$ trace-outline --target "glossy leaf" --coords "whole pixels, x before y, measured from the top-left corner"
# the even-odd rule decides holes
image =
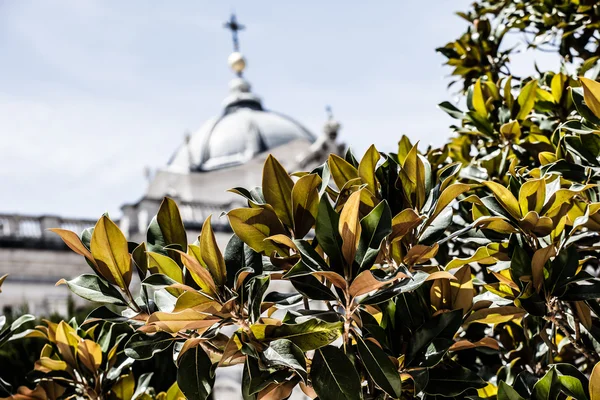
[[[263,193],[266,202],[272,206],[279,219],[287,226],[293,226],[292,189],[294,184],[288,173],[282,165],[270,154],[266,160],[263,169],[262,185]]]
[[[339,348],[332,346],[327,346],[316,350],[312,363],[311,372],[311,376],[313,387],[321,400],[340,400],[363,399],[359,377],[352,363]]]
[[[125,237],[118,227],[106,216],[102,216],[98,221],[94,229],[91,241],[91,252],[98,266],[99,271],[105,279],[124,290],[128,289],[132,274],[131,258],[128,249],[127,241]]]
[[[373,381],[392,398],[400,398],[401,394],[402,382],[398,370],[382,349],[370,340],[363,340],[359,335],[357,338],[357,346],[358,352],[363,363]]]

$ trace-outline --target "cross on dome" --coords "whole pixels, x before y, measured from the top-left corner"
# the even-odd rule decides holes
[[[232,13],[229,20],[224,23],[225,28],[231,31],[232,35],[233,46],[234,52],[239,52],[239,43],[238,32],[245,29],[245,26],[239,23],[238,22],[235,13]]]

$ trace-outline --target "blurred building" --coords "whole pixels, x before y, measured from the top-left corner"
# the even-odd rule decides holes
[[[330,112],[322,133],[316,136],[296,120],[286,115],[266,108],[262,101],[252,90],[250,83],[244,76],[246,60],[239,50],[238,33],[243,27],[233,17],[225,25],[233,33],[234,51],[227,60],[235,75],[229,84],[229,93],[224,100],[219,114],[205,122],[199,130],[186,138],[176,150],[167,165],[148,176],[148,189],[136,202],[123,204],[119,225],[131,241],[145,240],[146,229],[164,196],[172,197],[178,202],[190,242],[194,240],[206,218],[213,214],[212,222],[219,241],[223,246],[230,234],[227,218],[219,218],[221,212],[246,205],[241,197],[226,190],[236,187],[250,188],[261,185],[263,164],[268,154],[273,154],[289,171],[308,170],[324,162],[329,153],[341,153],[344,146],[338,143],[337,136],[340,125],[333,118]],[[35,315],[47,315],[53,313],[66,314],[70,294],[66,286],[54,287],[60,278],[70,278],[91,271],[83,259],[70,251],[54,233],[47,231],[48,228],[61,228],[80,232],[96,223],[96,219],[74,219],[51,215],[40,216],[0,214],[0,275],[9,274],[0,297],[0,310],[25,305]],[[80,299],[73,297],[73,301],[81,303]]]

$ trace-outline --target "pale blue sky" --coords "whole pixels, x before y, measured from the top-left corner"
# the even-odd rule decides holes
[[[218,113],[232,75],[225,62],[231,50],[231,37],[221,26],[233,9],[248,29],[241,33],[241,47],[249,62],[246,76],[266,107],[286,113],[319,134],[325,117],[324,106],[329,103],[344,126],[340,137],[360,155],[372,141],[380,150],[393,150],[402,133],[414,140],[439,145],[449,136],[450,119],[435,105],[453,97],[446,89],[448,69],[441,66],[444,60],[434,49],[457,36],[466,26],[453,12],[467,8],[468,0],[436,0],[425,3],[411,0],[370,2],[353,1],[256,1],[44,0],[0,0],[0,168],[0,212],[95,217],[106,211],[119,215],[119,205],[139,199],[145,187],[143,167],[157,168],[164,165],[187,131],[194,131],[209,117]]]

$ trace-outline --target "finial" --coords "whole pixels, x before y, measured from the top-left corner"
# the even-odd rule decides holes
[[[331,106],[327,105],[325,109],[327,114],[328,119],[324,126],[324,133],[332,140],[336,140],[338,132],[341,126],[339,122],[335,120],[332,110]]]
[[[241,78],[243,71],[246,66],[246,62],[244,57],[239,51],[239,43],[238,32],[245,29],[245,26],[237,22],[236,14],[232,13],[229,21],[225,22],[224,25],[225,28],[231,31],[232,35],[233,47],[234,52],[228,57],[228,63],[234,72]]]

